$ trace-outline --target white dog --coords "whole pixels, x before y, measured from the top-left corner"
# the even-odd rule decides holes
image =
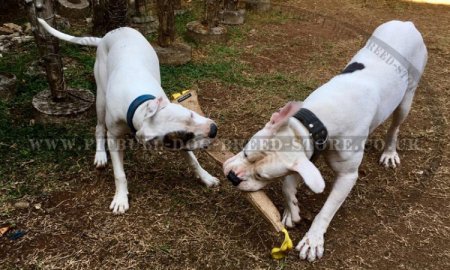
[[[78,44],[98,47],[94,71],[97,87],[96,109],[97,113],[96,140],[96,152],[94,164],[99,168],[104,167],[108,161],[105,149],[105,140],[106,134],[114,172],[116,191],[110,207],[114,213],[123,213],[129,208],[127,182],[123,166],[124,136],[132,131],[139,142],[149,145],[188,150],[206,147],[211,143],[217,132],[217,126],[213,121],[179,105],[170,103],[161,86],[159,63],[156,53],[147,40],[137,31],[127,27],[119,28],[109,32],[102,38],[86,37],[78,38],[60,32],[49,26],[44,20],[38,19],[42,26],[51,34],[57,38]],[[218,179],[212,176],[201,167],[192,151],[182,151],[195,169],[197,176],[208,186],[214,186],[219,183]]]
[[[303,103],[291,102],[274,114],[264,128],[255,134],[241,152],[224,163],[224,174],[240,189],[246,191],[254,191],[262,188],[275,178],[284,176],[283,191],[287,203],[282,222],[290,228],[300,221],[298,202],[296,198],[297,187],[300,175],[306,184],[316,193],[322,192],[326,185],[319,171],[310,160],[311,156],[317,154],[326,147],[323,154],[336,175],[335,183],[323,207],[314,220],[309,230],[296,248],[300,253],[300,258],[312,261],[323,256],[324,248],[324,235],[333,217],[353,187],[358,177],[358,168],[362,160],[364,144],[369,134],[392,114],[392,123],[386,135],[386,146],[379,162],[387,166],[396,167],[400,162],[396,149],[399,127],[406,117],[410,109],[416,87],[427,61],[427,51],[421,35],[411,22],[390,21],[378,27],[366,44],[352,59],[342,73],[336,76],[313,92]]]

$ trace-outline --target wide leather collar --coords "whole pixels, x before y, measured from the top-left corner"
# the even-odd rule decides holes
[[[292,116],[299,121],[306,127],[310,134],[312,138],[314,147],[313,152],[311,159],[313,162],[317,158],[321,151],[325,150],[328,138],[328,132],[325,126],[318,118],[315,114],[306,108],[302,108],[296,113]]]
[[[135,134],[137,131],[134,126],[132,121],[135,113],[139,106],[146,102],[146,101],[155,99],[155,96],[148,94],[144,95],[142,95],[137,97],[129,106],[128,110],[127,111],[127,123],[133,134]]]

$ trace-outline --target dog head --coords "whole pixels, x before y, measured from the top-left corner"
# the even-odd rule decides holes
[[[211,119],[204,117],[180,105],[171,103],[166,99],[161,97],[154,100],[151,100],[146,104],[143,121],[141,128],[137,131],[136,136],[139,141],[144,144],[150,144],[154,146],[163,146],[170,149],[191,150],[207,147],[213,140],[216,136],[217,132],[217,126]]]
[[[290,102],[277,112],[273,114],[270,120],[265,126],[252,137],[241,152],[226,161],[223,166],[225,174],[232,183],[240,189],[246,191],[255,191],[261,189],[275,179],[296,172],[301,176],[308,187],[314,192],[319,193],[323,191],[325,183],[319,171],[307,157],[298,129],[293,126],[295,119],[290,119],[301,107],[301,103],[297,102]]]

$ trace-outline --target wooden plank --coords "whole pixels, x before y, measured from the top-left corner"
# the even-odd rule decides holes
[[[272,226],[276,232],[280,232],[284,227],[281,221],[281,217],[279,212],[268,196],[262,191],[258,191],[254,192],[242,192],[246,198],[254,207]],[[171,102],[179,104],[191,110],[196,112],[201,115],[204,115],[204,113],[201,109],[196,91],[190,91],[178,97]],[[228,151],[226,147],[220,140],[216,139],[214,143],[208,148],[207,153],[215,160],[221,165],[230,157],[234,156],[233,152]]]

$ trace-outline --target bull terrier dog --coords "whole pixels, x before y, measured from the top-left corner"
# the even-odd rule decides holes
[[[197,175],[205,185],[210,186],[218,185],[219,181],[201,167],[191,150],[207,147],[213,140],[217,133],[217,126],[213,121],[179,105],[170,102],[161,86],[159,63],[156,53],[148,41],[136,30],[126,27],[115,29],[106,34],[103,38],[89,37],[74,37],[60,32],[49,25],[43,19],[38,19],[40,24],[52,35],[62,40],[77,44],[97,47],[96,58],[94,69],[97,91],[96,100],[97,123],[95,132],[96,142],[96,153],[94,163],[98,169],[107,165],[107,156],[104,143],[107,141],[114,172],[116,190],[110,208],[114,213],[123,213],[129,209],[127,181],[123,164],[124,148],[121,142],[128,133],[133,133],[139,142],[146,145],[161,146],[173,149],[186,150],[181,151],[194,168]]]
[[[350,192],[358,177],[358,169],[363,158],[365,141],[372,132],[392,114],[392,122],[385,138],[385,147],[379,162],[388,167],[396,167],[400,162],[399,156],[396,150],[399,127],[408,115],[416,88],[427,61],[427,50],[421,35],[412,22],[391,21],[378,26],[366,44],[351,60],[342,72],[314,91],[302,102],[291,102],[272,115],[270,121],[250,139],[242,151],[224,163],[224,173],[233,184],[242,191],[255,191],[261,189],[274,179],[284,177],[282,188],[286,206],[282,219],[283,224],[288,227],[292,227],[301,220],[296,195],[300,177],[312,191],[319,193],[324,190],[325,182],[320,172],[310,159],[320,153],[325,157],[327,163],[335,173],[336,179],[325,204],[315,218],[309,230],[296,247],[301,259],[312,261],[322,257],[324,252],[324,236],[331,220]]]

